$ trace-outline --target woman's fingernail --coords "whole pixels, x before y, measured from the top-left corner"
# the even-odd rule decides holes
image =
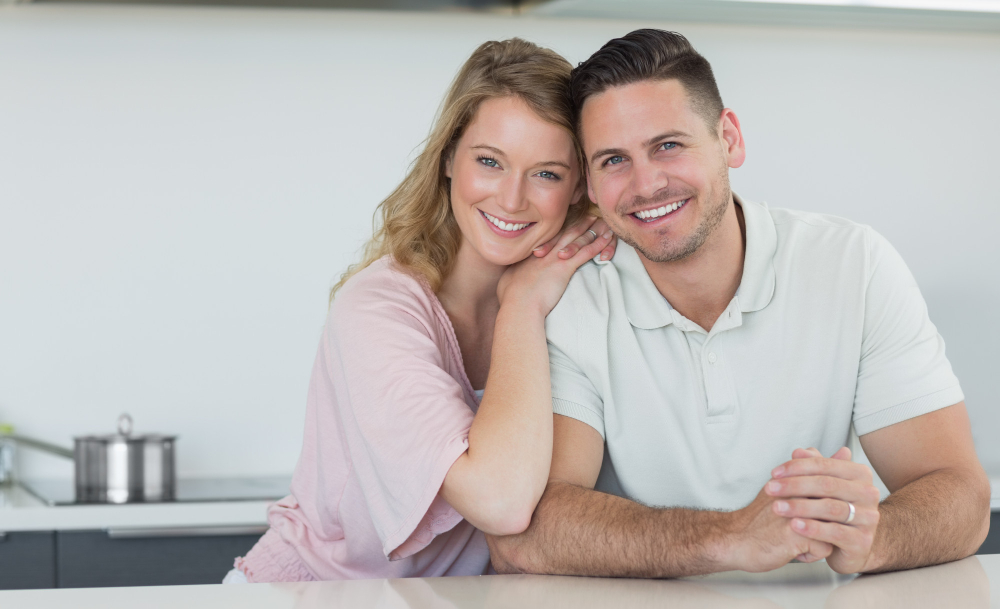
[[[781,483],[774,481],[770,481],[767,485],[767,490],[771,492],[777,492],[781,490]]]
[[[772,476],[775,477],[779,477],[783,474],[785,470],[783,466],[779,466],[772,471]]]
[[[601,260],[604,261],[608,260],[610,256],[607,252],[602,252],[601,256],[600,257]]]
[[[801,531],[805,529],[807,524],[803,521],[798,519],[794,519],[792,522],[792,526],[797,530]]]
[[[789,504],[784,501],[779,501],[775,503],[776,508],[779,513],[783,513],[787,512],[789,508]]]
[[[568,249],[564,247],[558,251],[561,253],[567,253]]]
[[[613,231],[612,230],[608,230],[601,236],[606,239],[610,239],[613,235]]]

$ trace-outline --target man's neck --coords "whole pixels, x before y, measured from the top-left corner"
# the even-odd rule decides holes
[[[718,317],[725,311],[738,289],[742,279],[745,251],[745,225],[742,208],[731,202],[721,223],[697,251],[683,260],[661,263],[649,261],[639,251],[639,257],[657,289],[678,312],[704,329],[710,331]]]

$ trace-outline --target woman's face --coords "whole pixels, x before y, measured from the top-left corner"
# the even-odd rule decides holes
[[[458,142],[454,153],[446,167],[446,174],[451,180],[451,206],[463,236],[462,248],[471,247],[485,260],[495,265],[509,265],[527,258],[533,249],[549,240],[559,232],[571,203],[578,203],[583,191],[572,138],[565,129],[541,119],[518,97],[491,98],[482,103],[472,121]]]

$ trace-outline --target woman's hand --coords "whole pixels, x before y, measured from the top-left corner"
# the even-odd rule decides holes
[[[511,266],[505,271],[498,285],[497,292],[502,308],[512,304],[520,306],[536,307],[541,316],[547,315],[560,299],[573,273],[584,263],[601,253],[604,260],[613,256],[617,239],[605,222],[588,215],[579,222],[567,228],[551,240],[535,249],[534,256]]]

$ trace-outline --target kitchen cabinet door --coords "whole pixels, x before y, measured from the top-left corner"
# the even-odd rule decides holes
[[[51,532],[11,532],[9,533],[0,533],[0,589],[55,588],[55,534]]]
[[[977,552],[977,554],[1000,554],[1000,512],[995,511],[991,513],[991,524],[989,533],[985,541]]]
[[[57,584],[59,588],[202,584],[219,583],[232,567],[235,557],[245,554],[259,539],[261,533],[247,534],[194,534],[182,531],[171,534],[156,530],[146,535],[141,532],[131,532],[128,536],[117,537],[105,531],[59,531],[57,535]]]

